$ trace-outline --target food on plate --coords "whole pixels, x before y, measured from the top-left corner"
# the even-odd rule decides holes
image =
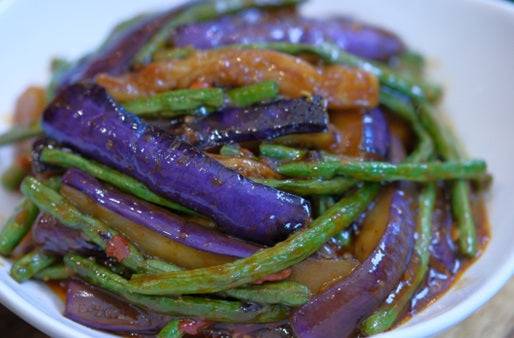
[[[210,0],[191,2],[163,12],[137,16],[117,25],[97,50],[74,62],[53,61],[51,81],[46,88],[30,87],[17,101],[12,128],[0,135],[0,145],[14,145],[14,161],[1,178],[6,189],[20,190],[24,197],[0,230],[0,254],[12,258],[11,277],[21,283],[30,279],[53,282],[66,290],[64,316],[89,327],[122,335],[272,337],[346,337],[371,335],[394,328],[433,302],[484,249],[489,235],[481,197],[491,178],[483,160],[466,158],[451,131],[438,116],[435,108],[443,90],[423,78],[423,59],[392,32],[342,16],[325,19],[307,17],[299,12],[300,0]]]

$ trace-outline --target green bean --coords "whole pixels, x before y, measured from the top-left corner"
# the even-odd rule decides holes
[[[367,208],[368,204],[374,199],[380,188],[380,184],[367,184],[350,195],[344,197],[323,215],[312,222],[311,225],[295,232],[283,241],[270,248],[257,251],[254,255],[225,264],[216,266],[179,272],[173,272],[137,277],[133,276],[127,287],[134,292],[148,294],[171,294],[210,293],[224,290],[246,284],[250,282],[286,268],[301,261],[311,255],[331,237],[346,227]]]
[[[384,105],[397,115],[406,120],[410,123],[415,134],[418,139],[418,146],[409,156],[407,160],[409,162],[417,163],[427,161],[434,152],[434,145],[431,137],[423,126],[417,115],[415,107],[410,103],[397,95],[388,88],[381,88],[380,95],[380,103]]]
[[[304,157],[307,153],[307,151],[291,147],[281,145],[262,143],[259,146],[259,151],[262,157],[263,156],[281,160],[298,160]]]
[[[218,88],[211,88],[207,89],[182,89],[165,92],[139,99],[128,101],[122,104],[125,109],[137,115],[144,116],[175,117],[183,115],[190,115],[192,111],[204,107],[207,109],[220,108],[223,104],[224,98],[222,89]]]
[[[422,75],[425,61],[422,55],[416,52],[410,51],[406,51],[392,58],[392,68],[396,71],[411,77],[414,78],[420,78]]]
[[[28,232],[32,226],[38,214],[38,208],[28,199],[23,199],[21,203],[16,208],[13,213],[6,222],[0,231],[0,254],[6,256],[10,254]]]
[[[451,190],[452,202],[452,210],[458,226],[459,232],[459,248],[462,254],[471,257],[475,257],[477,250],[478,240],[476,234],[476,228],[471,211],[471,207],[469,198],[470,194],[468,183],[464,180],[458,180],[453,183]],[[458,160],[463,157],[455,139],[449,129],[437,120],[433,109],[427,102],[417,102],[419,110],[418,110],[421,121],[434,140],[435,145],[437,150],[446,161]]]
[[[305,304],[309,299],[309,290],[306,286],[299,283],[284,281],[286,282],[272,283],[267,283],[259,285],[248,285],[244,287],[231,289],[221,292],[221,294],[233,298],[261,303],[272,304],[282,304],[292,306],[297,306]]]
[[[478,241],[476,233],[476,228],[471,209],[469,198],[470,193],[469,189],[468,182],[464,180],[458,180],[453,183],[451,190],[452,210],[459,229],[459,246],[461,253],[470,257],[474,257],[477,251]]]
[[[182,296],[175,298],[164,296],[151,296],[132,293],[128,290],[128,283],[123,277],[119,276],[87,259],[81,257],[75,254],[69,254],[64,257],[64,263],[76,274],[85,279],[92,284],[96,285],[113,293],[142,308],[160,313],[173,315],[196,316],[209,320],[232,322],[265,322],[276,321],[286,319],[289,313],[289,308],[282,305],[261,305],[252,307],[252,304],[247,304],[243,302],[221,300],[188,296]]]
[[[268,49],[275,50],[293,55],[307,53],[314,54],[326,62],[332,64],[348,65],[362,69],[376,75],[381,85],[384,85],[395,89],[412,98],[434,101],[440,97],[442,92],[440,87],[435,85],[420,81],[396,72],[389,68],[351,54],[344,51],[337,46],[331,43],[323,43],[315,45],[287,43],[285,42],[273,42],[269,43],[260,43],[231,45],[222,47],[223,48],[260,49]]]
[[[309,289],[304,285],[294,282],[285,281],[283,282],[266,283],[259,285],[248,285],[223,291],[215,294],[215,295],[223,297],[228,297],[260,303],[275,304],[281,304],[293,306],[301,305],[307,302],[309,298]],[[149,265],[157,264],[156,267],[160,271],[164,272],[179,271],[184,271],[181,267],[170,265],[162,265],[162,261],[147,260]]]
[[[13,163],[12,165],[8,167],[6,171],[2,175],[1,180],[2,184],[6,189],[13,190],[17,190],[21,182],[26,175],[26,173],[24,169],[20,167],[17,163]]]
[[[68,168],[73,167],[80,169],[101,180],[105,181],[114,186],[126,192],[136,196],[149,202],[191,215],[197,215],[197,213],[174,202],[168,200],[154,193],[143,184],[129,176],[101,164],[84,158],[78,155],[57,149],[51,149],[45,148],[41,154],[41,160],[47,163],[57,165]]]
[[[16,125],[4,133],[0,135],[0,146],[19,142],[42,134],[41,126],[39,121],[30,124],[24,125]]]
[[[278,96],[279,92],[278,84],[272,80],[232,89],[226,92],[226,96],[227,96],[231,104],[240,107],[248,106],[262,101],[274,99]]]
[[[20,283],[29,279],[35,274],[39,271],[49,266],[55,262],[56,258],[53,254],[42,252],[44,251],[34,250],[21,258],[17,261],[11,266],[10,275],[13,279]]]
[[[331,178],[337,175],[346,175],[353,178],[368,181],[391,181],[404,180],[424,182],[429,181],[456,179],[476,179],[484,176],[486,172],[486,164],[483,160],[478,160],[439,162],[429,162],[421,164],[413,163],[408,163],[394,164],[387,162],[363,162],[342,160],[338,162],[333,161],[317,162],[294,162],[281,165],[276,169],[280,174],[297,177],[319,177],[325,179]]]
[[[47,103],[51,102],[54,98],[56,94],[57,89],[59,86],[60,82],[64,75],[68,73],[75,64],[64,59],[58,58],[54,58],[51,63],[51,78],[46,88],[45,98]]]
[[[47,267],[34,274],[33,278],[44,281],[57,280],[62,280],[71,277],[71,272],[64,264],[60,263],[52,266]]]
[[[180,329],[180,320],[176,319],[172,320],[157,334],[157,338],[179,338],[183,337],[183,333]]]
[[[341,177],[337,177],[328,180],[312,179],[307,180],[287,179],[282,180],[274,179],[264,179],[250,178],[255,182],[276,188],[284,191],[303,196],[318,194],[316,195],[333,194],[342,194],[357,184],[357,180],[351,178]]]
[[[21,183],[21,192],[42,210],[50,214],[64,225],[72,228],[81,230],[86,239],[94,243],[105,250],[109,244],[110,239],[118,235],[119,233],[102,222],[93,218],[83,214],[68,202],[57,192],[47,187],[39,181],[32,177],[28,177]],[[132,243],[128,243],[129,252],[127,256],[120,261],[121,264],[136,272],[159,271],[146,264],[145,258]]]
[[[346,229],[333,236],[333,238],[336,242],[339,247],[344,248],[348,248],[351,242],[352,235],[350,229]]]
[[[240,147],[237,145],[227,144],[229,145],[226,145],[222,146],[219,152],[220,155],[231,156],[235,156],[244,157],[245,155],[242,151]]]
[[[158,271],[166,272],[173,271],[180,271],[184,270],[180,267],[175,265],[168,262],[163,261],[154,259],[147,259],[146,261],[147,265],[151,267],[153,270]]]
[[[152,61],[158,61],[174,59],[180,59],[184,58],[188,56],[193,52],[195,51],[195,49],[188,47],[184,47],[186,48],[176,48],[166,49],[160,50],[154,53],[152,57]]]
[[[416,290],[423,280],[428,269],[430,254],[429,250],[431,237],[431,222],[435,204],[436,194],[435,185],[431,183],[426,185],[419,197],[419,209],[417,223],[417,232],[418,236],[415,243],[414,253],[408,266],[403,280],[400,285],[404,288],[393,291],[395,295],[392,302],[387,302],[382,305],[369,317],[363,323],[361,329],[367,335],[373,335],[384,331],[391,327],[397,319],[399,315],[408,303]]]
[[[152,55],[160,48],[164,46],[171,33],[177,26],[189,23],[214,19],[220,16],[231,13],[254,7],[274,7],[292,5],[303,2],[303,0],[275,0],[271,1],[249,0],[217,0],[213,1],[207,1],[195,3],[170,19],[150,40],[137,54],[132,62],[136,65],[140,65],[148,63],[151,59]]]

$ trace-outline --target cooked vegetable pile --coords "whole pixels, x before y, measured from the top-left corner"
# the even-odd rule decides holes
[[[467,159],[434,108],[442,93],[441,88],[423,79],[423,57],[409,49],[394,33],[344,17],[317,19],[302,16],[297,7],[301,0],[215,0],[193,2],[166,12],[140,15],[118,25],[96,51],[74,62],[55,60],[52,65],[52,79],[46,89],[31,87],[18,99],[12,128],[0,136],[0,145],[15,144],[15,159],[1,179],[6,189],[21,190],[24,197],[0,231],[0,253],[13,259],[11,275],[18,283],[31,279],[56,282],[67,290],[64,316],[92,328],[127,334],[179,337],[185,335],[250,337],[342,337],[374,334],[390,329],[426,306],[448,288],[458,272],[481,253],[488,239],[480,197],[491,179],[482,160]]]

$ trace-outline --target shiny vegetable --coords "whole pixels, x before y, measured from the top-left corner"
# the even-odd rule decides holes
[[[202,23],[194,23],[178,27],[172,34],[171,39],[174,45],[178,47],[190,46],[200,49],[207,49],[239,43],[274,42],[302,43],[315,45],[324,42],[331,42],[347,52],[366,58],[383,60],[399,53],[404,49],[403,44],[397,36],[385,30],[345,17],[332,17],[321,19],[306,18],[286,10],[278,11],[247,10],[237,14]]]
[[[410,163],[394,164],[387,162],[361,162],[344,159],[340,161],[308,162],[294,162],[281,165],[277,169],[278,172],[284,175],[296,177],[312,177],[331,178],[337,175],[346,175],[357,179],[369,181],[393,181],[400,180],[423,181],[432,181],[448,179],[462,179],[467,178],[474,179],[478,179],[482,177],[486,174],[486,163],[482,160],[454,161],[440,162],[429,162],[421,164]]]
[[[223,91],[217,87],[210,89],[191,89],[177,90],[161,93],[150,97],[133,100],[125,102],[123,106],[126,110],[140,116],[174,117],[189,114],[196,109],[204,107],[208,109],[213,109],[220,108],[223,104]]]
[[[315,220],[309,227],[298,231],[273,247],[259,251],[250,257],[237,260],[233,262],[218,266],[181,272],[172,272],[138,277],[131,279],[128,285],[130,291],[147,294],[178,294],[215,292],[245,284],[285,268],[301,261],[309,256],[334,235],[350,224],[357,216],[363,212],[376,195],[380,186],[376,184],[369,184],[342,199],[332,207],[323,215]]]
[[[9,273],[12,278],[19,283],[20,283],[29,279],[39,271],[53,264],[56,260],[56,256],[52,254],[44,252],[40,250],[34,250],[20,258],[12,265]]]
[[[168,200],[156,194],[147,188],[145,185],[129,176],[101,164],[97,162],[86,159],[78,155],[59,149],[55,149],[45,148],[41,153],[41,160],[44,162],[67,168],[73,167],[77,168],[122,190],[149,202],[166,207],[173,210],[188,214],[196,214],[195,212],[176,203]]]
[[[274,50],[295,55],[305,53],[313,54],[330,64],[345,65],[359,68],[376,75],[382,85],[395,89],[408,96],[415,99],[434,101],[440,97],[442,92],[441,88],[435,85],[414,79],[394,71],[385,66],[373,62],[348,53],[331,43],[324,43],[316,45],[286,43],[282,42],[270,43],[237,44],[225,47],[223,48],[256,49]]]
[[[210,85],[239,87],[269,80],[276,81],[282,95],[292,98],[296,98],[303,92],[320,95],[328,102],[328,108],[338,109],[359,108],[374,108],[378,102],[378,81],[374,75],[358,68],[336,65],[321,67],[316,67],[299,58],[269,50],[243,50],[228,49],[224,50],[197,51],[182,59],[172,59],[152,63],[136,71],[116,77],[105,75],[98,76],[96,82],[108,90],[111,95],[120,102],[148,96],[161,92],[178,88],[187,88],[199,81]]]
[[[395,287],[403,273],[409,260],[414,244],[414,232],[415,222],[411,198],[408,191],[400,189],[396,189],[393,194],[389,215],[388,224],[376,248],[367,259],[363,262],[346,278],[338,282],[306,304],[298,308],[291,317],[291,324],[295,333],[300,337],[348,337],[354,330],[358,322],[370,314],[379,304],[383,302],[391,290]]]
[[[216,1],[202,1],[196,2],[185,8],[182,12],[175,16],[170,17],[160,29],[152,37],[149,42],[140,49],[135,56],[134,61],[136,65],[144,64],[150,61],[152,54],[164,45],[172,30],[178,26],[187,23],[213,19],[225,14],[239,11],[247,8],[258,7],[279,7],[289,5],[294,5],[302,2],[305,0],[218,0]]]
[[[227,236],[215,230],[206,228],[178,215],[139,200],[100,183],[93,177],[72,167],[63,177],[63,184],[74,188],[86,194],[95,202],[121,216],[144,226],[153,231],[185,245],[202,250],[219,254],[238,257],[247,257],[260,249],[258,246]]]
[[[29,199],[23,199],[19,205],[16,208],[13,213],[3,225],[0,230],[0,254],[6,256],[10,254],[32,227],[32,225],[38,214],[38,209]]]
[[[432,229],[431,225],[436,195],[435,185],[431,183],[427,185],[421,193],[418,200],[419,208],[416,232],[418,236],[415,242],[414,251],[403,277],[399,284],[390,295],[391,301],[383,304],[369,317],[362,323],[361,330],[368,335],[373,335],[384,331],[391,327],[397,319],[400,313],[408,304],[415,291],[419,286],[428,270],[430,254],[429,249]]]
[[[309,222],[310,207],[306,200],[247,180],[208,157],[190,145],[164,132],[148,127],[135,116],[128,113],[111,98],[104,89],[95,85],[79,85],[71,86],[64,90],[45,111],[43,119],[43,127],[46,133],[59,141],[67,144],[94,158],[119,170],[124,170],[156,192],[194,210],[212,218],[225,231],[237,236],[266,244],[273,244],[283,239],[290,233]],[[233,208],[235,202],[239,208]]]
[[[68,254],[64,259],[65,264],[74,272],[91,283],[116,294],[134,304],[148,310],[160,313],[174,315],[197,316],[210,320],[234,322],[271,322],[285,319],[289,312],[289,308],[282,305],[262,305],[254,303],[250,303],[186,296],[175,298],[163,296],[151,296],[132,293],[127,288],[128,284],[126,280],[89,260],[85,259],[73,254]]]
[[[280,100],[269,103],[257,105],[245,108],[224,108],[213,114],[186,124],[192,131],[189,142],[201,148],[209,148],[225,144],[264,139],[272,139],[282,135],[302,133],[322,132],[327,130],[328,117],[323,100],[318,95],[311,98],[301,98],[289,100]]]
[[[68,282],[64,315],[72,320],[90,327],[119,333],[148,335],[157,333],[172,317],[167,315],[163,315],[141,309],[141,308],[123,300],[116,296],[102,289],[83,282],[78,280],[73,279]]]

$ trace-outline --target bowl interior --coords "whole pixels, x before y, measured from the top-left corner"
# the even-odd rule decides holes
[[[431,306],[397,329],[380,336],[387,337],[406,337],[431,335],[458,322],[492,297],[514,272],[514,233],[511,229],[514,210],[510,192],[514,190],[514,177],[509,172],[514,163],[511,148],[514,144],[514,134],[510,129],[514,124],[514,97],[511,93],[514,89],[514,6],[498,1],[458,0],[442,0],[422,1],[396,0],[392,1],[368,0],[341,2],[326,0],[312,0],[303,10],[311,16],[325,16],[337,13],[353,15],[365,21],[383,26],[399,34],[411,48],[427,56],[429,77],[445,86],[445,95],[440,108],[448,117],[472,157],[485,158],[495,178],[488,200],[492,238],[483,256],[465,272],[451,290]],[[40,2],[25,0],[5,0],[0,3],[0,31],[11,33],[0,35],[0,72],[3,76],[3,85],[0,94],[0,132],[7,128],[11,111],[17,95],[29,84],[44,84],[48,77],[47,69],[52,56],[62,56],[73,59],[95,47],[115,23],[122,19],[150,8],[162,8],[179,1],[150,0],[145,2],[114,0],[107,2],[99,0],[69,3],[63,0]],[[110,336],[86,328],[62,317],[63,303],[44,286],[31,281],[18,286],[8,275],[10,263],[0,257],[0,301],[38,328],[52,336]],[[19,195],[0,190],[0,224],[5,220],[19,199]],[[0,173],[10,163],[11,149],[0,148]]]

